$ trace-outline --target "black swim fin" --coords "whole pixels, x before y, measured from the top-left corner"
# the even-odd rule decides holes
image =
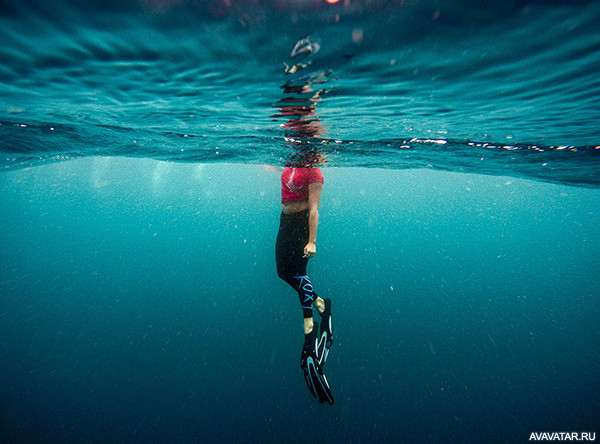
[[[317,352],[317,348],[318,342],[317,337],[318,325],[315,321],[313,329],[310,333],[305,335],[305,342],[303,346],[301,358],[301,365],[307,385],[312,395],[321,403],[327,402],[331,405],[335,402],[326,377],[323,373]]]
[[[317,355],[321,368],[325,364],[328,354],[333,342],[331,307],[331,299],[324,299],[325,305],[324,311],[321,314],[322,321],[320,334],[317,343]]]

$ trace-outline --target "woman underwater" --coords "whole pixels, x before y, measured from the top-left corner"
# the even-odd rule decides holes
[[[319,402],[333,404],[334,400],[322,369],[333,340],[331,324],[331,299],[321,299],[316,293],[306,271],[308,260],[316,254],[316,237],[319,217],[318,211],[324,179],[320,169],[316,166],[306,167],[295,167],[287,166],[281,175],[282,195],[282,210],[280,218],[280,225],[276,243],[276,259],[278,276],[285,281],[298,293],[303,312],[305,339],[301,356],[301,366],[308,386],[312,394]],[[319,335],[319,324],[313,321],[313,305],[321,315],[321,330]],[[312,165],[322,163],[322,155],[316,154],[318,158]]]

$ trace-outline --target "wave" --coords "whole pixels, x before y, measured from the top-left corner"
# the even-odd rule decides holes
[[[90,0],[84,1],[0,1],[0,8],[0,138],[0,169],[10,169],[63,158],[89,156],[137,156],[173,161],[283,164],[298,136],[306,146],[319,146],[327,156],[329,165],[398,168],[431,168],[519,176],[583,186],[599,186],[597,119],[600,113],[600,46],[597,37],[600,3],[591,1],[556,1],[342,0],[331,4],[319,0],[193,1],[143,0],[136,2]],[[297,61],[289,55],[296,42],[310,34],[320,45],[299,74],[289,72]],[[290,79],[315,76],[327,72],[327,83],[309,85],[319,96],[284,91]],[[312,113],[296,119],[311,136],[293,134],[299,127],[284,107]]]
[[[205,135],[163,131],[141,130],[123,127],[93,127],[93,134],[83,132],[80,127],[36,125],[0,121],[0,128],[11,150],[4,150],[0,159],[0,170],[9,170],[29,167],[41,164],[91,156],[117,156],[150,158],[162,161],[212,163],[220,162],[274,165],[285,165],[297,145],[323,152],[328,166],[399,169],[412,169],[427,168],[436,170],[517,177],[590,188],[600,188],[600,146],[543,146],[531,144],[502,144],[448,139],[441,137],[370,140],[366,141],[323,138],[298,139],[280,136],[221,136],[216,146],[214,138]]]

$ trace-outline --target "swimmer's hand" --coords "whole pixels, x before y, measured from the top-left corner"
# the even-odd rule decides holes
[[[303,257],[305,258],[309,258],[313,257],[316,253],[316,246],[314,242],[309,242],[305,247],[304,249],[304,253]]]

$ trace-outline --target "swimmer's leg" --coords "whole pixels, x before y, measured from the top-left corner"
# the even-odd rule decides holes
[[[290,284],[298,293],[301,306],[303,311],[304,323],[304,333],[307,334],[311,332],[314,326],[312,308],[316,299],[319,299],[314,290],[312,283],[307,275],[292,276]]]

